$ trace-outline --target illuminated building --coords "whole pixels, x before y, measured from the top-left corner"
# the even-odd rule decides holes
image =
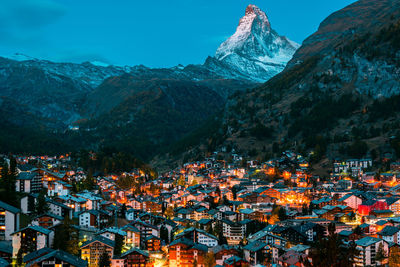
[[[39,215],[32,220],[32,224],[35,225],[37,225],[44,228],[49,229],[49,228],[62,222],[64,218],[60,216],[54,214],[48,213],[40,215]]]
[[[360,252],[360,254],[359,255],[355,257],[355,266],[375,266],[376,264],[376,253],[379,249],[380,246],[383,246],[384,251],[387,252],[388,250],[388,243],[381,239],[369,236],[363,238],[356,241],[357,248]]]
[[[145,246],[146,250],[151,251],[161,251],[161,239],[158,237],[151,235],[147,237],[145,241]]]
[[[11,234],[12,236],[13,257],[16,257],[20,247],[24,253],[29,253],[41,249],[45,247],[50,247],[53,245],[54,235],[54,231],[49,230],[39,226],[29,226],[15,232]]]
[[[12,239],[11,234],[17,230],[19,229],[20,221],[20,209],[14,207],[4,202],[0,201],[0,240],[10,240]]]
[[[200,267],[204,266],[204,258],[208,251],[208,247],[204,245],[198,243],[194,243],[193,241],[186,238],[177,239],[170,243],[168,251],[169,251],[169,262],[170,266],[183,267],[189,266],[193,266],[196,261],[198,266]]]
[[[107,238],[100,236],[96,236],[94,239],[87,241],[81,245],[81,257],[82,259],[87,261],[89,267],[97,267],[100,261],[101,256],[104,252],[108,254],[109,258],[112,259],[113,257],[113,252],[115,244],[115,242]]]
[[[120,256],[124,261],[124,266],[127,267],[140,267],[151,266],[149,263],[149,252],[135,248],[133,248],[128,251],[124,253]]]
[[[41,253],[40,257],[37,256],[31,259],[27,262],[24,263],[28,265],[31,266],[74,266],[85,267],[88,265],[87,262],[79,258],[64,251],[60,250],[55,250],[49,249],[48,253],[42,254]],[[29,253],[27,256],[29,257]]]

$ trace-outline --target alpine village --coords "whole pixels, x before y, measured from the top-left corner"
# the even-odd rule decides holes
[[[316,32],[298,44],[273,30],[267,14],[255,5],[248,5],[233,35],[220,45],[216,53],[202,64],[159,69],[142,66],[122,67],[95,62],[61,63],[33,58],[20,54],[0,58],[0,266],[112,267],[244,267],[250,266],[301,267],[400,266],[400,0],[359,0],[333,13],[323,20]]]

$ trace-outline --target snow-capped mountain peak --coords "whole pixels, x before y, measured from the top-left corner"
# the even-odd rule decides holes
[[[218,65],[218,61],[227,65],[234,69],[236,74],[232,76],[248,78],[258,81],[265,81],[283,70],[286,64],[291,58],[299,45],[280,35],[270,27],[271,25],[266,13],[253,4],[246,7],[245,16],[241,18],[234,34],[221,44],[217,50],[213,62],[210,58],[206,61],[206,65],[212,63],[212,65]]]

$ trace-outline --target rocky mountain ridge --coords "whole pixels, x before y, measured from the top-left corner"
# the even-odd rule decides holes
[[[292,57],[299,45],[283,36],[280,36],[276,31],[271,28],[270,22],[266,14],[255,5],[249,5],[246,9],[245,16],[240,19],[239,24],[234,34],[219,46],[214,57],[209,57],[204,64],[209,68],[214,70],[218,73],[220,72],[233,78],[244,78],[253,80],[259,82],[264,82],[283,70],[288,62]]]
[[[285,69],[264,84],[252,90],[236,94],[228,100],[219,127],[204,140],[215,149],[219,146],[236,148],[235,150],[261,160],[268,158],[285,149],[293,149],[302,153],[312,155],[313,163],[325,162],[336,157],[374,157],[398,150],[400,135],[400,1],[388,0],[378,1],[360,0],[334,13],[322,22],[317,32],[305,40]],[[185,155],[186,159],[201,154],[206,154],[208,149],[204,143]]]
[[[10,58],[0,58],[0,111],[7,112],[13,115],[3,119],[7,125],[14,125],[13,130],[33,124],[46,131],[65,135],[65,140],[76,139],[76,147],[84,146],[94,148],[101,146],[113,146],[143,155],[146,148],[154,151],[146,156],[151,157],[158,148],[165,147],[194,131],[223,108],[228,98],[236,92],[252,88],[281,71],[293,53],[297,46],[284,37],[279,36],[271,27],[267,15],[254,5],[248,5],[245,16],[241,19],[236,33],[219,47],[215,57],[209,57],[203,65],[178,66],[170,68],[149,68],[142,65],[136,66],[114,66],[100,62],[68,63],[60,63],[37,59],[20,54],[15,55]]]

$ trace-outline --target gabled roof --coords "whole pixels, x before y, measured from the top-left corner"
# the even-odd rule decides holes
[[[37,250],[24,256],[23,261],[24,262],[26,263],[32,261],[32,260],[42,256],[51,252],[55,250],[52,249],[47,247],[44,247],[44,248]]]
[[[173,221],[169,219],[165,219],[164,217],[164,223],[170,226],[175,227],[176,227],[177,223],[176,223]]]
[[[331,201],[333,199],[330,197],[323,197],[317,200],[312,200],[311,203],[317,205],[321,204],[322,203]]]
[[[214,215],[218,213],[220,211],[213,209],[212,209],[208,211],[209,216],[210,215]]]
[[[252,242],[243,247],[244,250],[248,250],[254,252],[256,252],[262,249],[266,246],[268,245],[264,242],[260,241],[255,241],[253,242]]]
[[[294,229],[299,232],[304,233],[309,230],[312,229],[318,225],[318,224],[313,223],[311,222],[307,222],[307,223],[300,225],[292,227]]]
[[[76,197],[71,195],[67,195],[63,196],[64,195],[56,197],[59,198],[65,201],[72,200],[74,202],[80,203],[84,203],[88,200],[87,199],[79,197]]]
[[[238,248],[234,246],[226,245],[228,244],[222,244],[224,245],[220,245],[212,247],[211,249],[213,252],[215,254],[221,251],[225,250],[229,250],[233,249],[238,250]]]
[[[195,243],[191,240],[184,237],[176,239],[169,244],[169,246],[173,246],[179,244],[183,244],[189,246],[193,246],[194,244]]]
[[[86,267],[88,263],[80,258],[61,250],[55,250],[36,259],[30,262],[25,266],[27,267],[34,266],[38,263],[43,261],[54,257],[55,258],[63,261],[68,263],[73,266],[80,267]]]
[[[202,218],[204,219],[200,219],[200,220],[196,222],[202,225],[208,224],[209,223],[213,221],[214,220],[210,219]]]
[[[338,199],[339,202],[344,201],[353,196],[358,197],[356,196],[355,195],[350,193],[351,194],[347,194],[342,197]],[[358,198],[360,198],[359,196]]]
[[[49,212],[42,214],[35,217],[32,219],[34,220],[38,218],[43,217],[45,216],[54,218],[61,221],[64,219],[63,217]]]
[[[229,264],[227,265],[232,265],[236,263],[241,262],[241,261],[246,262],[245,260],[237,256],[233,256],[229,258],[224,261],[224,263]]]
[[[188,248],[188,249],[192,249],[192,248],[204,251],[205,252],[209,251],[208,250],[208,247],[205,245],[197,243],[195,243],[191,240],[188,239],[184,237],[177,239],[171,242],[169,246],[173,246],[179,244],[183,244],[189,247]]]
[[[378,242],[382,240],[382,239],[377,238],[369,236],[368,236],[366,237],[365,237],[356,241],[356,245],[364,247],[367,247]]]
[[[21,211],[21,210],[4,202],[2,201],[0,201],[0,208],[2,208],[12,213],[17,214],[15,213],[20,213]]]
[[[103,199],[97,196],[90,192],[83,192],[85,193],[80,193],[76,194],[78,197],[86,199],[93,201],[99,201],[103,200]]]
[[[238,225],[238,223],[232,221],[227,219],[222,219],[221,221],[226,224],[232,226]]]
[[[130,225],[136,226],[134,225],[138,224],[143,225],[143,226],[154,229],[158,230],[159,229],[155,226],[151,224],[145,222],[139,219],[136,219],[136,220],[130,223]]]
[[[99,232],[99,234],[105,233],[107,232],[115,234],[118,234],[122,236],[126,236],[127,234],[122,228],[110,227],[108,228],[106,228]]]
[[[140,233],[139,229],[138,229],[134,226],[128,224],[124,226],[121,228],[121,229],[126,232],[129,231]]]
[[[399,232],[400,230],[399,228],[392,226],[385,226],[379,233],[378,231],[378,235],[385,236],[392,236]]]
[[[247,208],[243,209],[240,209],[239,212],[240,213],[248,215],[254,212],[254,210],[252,209]]]
[[[106,215],[108,215],[108,213],[103,210],[95,210],[91,209],[89,210],[85,210],[78,213],[78,216],[80,216],[80,215],[85,213],[89,213],[95,216],[97,216],[101,214]]]
[[[278,260],[283,262],[289,266],[297,266],[295,265],[301,261],[301,260],[305,255],[305,254],[297,252],[298,251],[292,250],[290,250],[286,252],[279,257]]]
[[[328,212],[328,210],[322,209],[318,209],[311,211],[317,215],[322,215]]]
[[[53,183],[58,183],[66,187],[71,188],[72,188],[72,185],[71,185],[66,182],[61,180],[58,180]]]
[[[184,209],[179,209],[179,210],[175,212],[178,214],[189,214],[193,212],[193,210],[189,210],[189,209],[183,208]]]
[[[237,213],[229,210],[222,213],[227,216],[237,215]]]
[[[0,252],[2,252],[8,254],[12,254],[12,249],[13,251],[12,245],[11,243],[5,242],[0,242]]]
[[[36,167],[30,164],[18,164],[17,167],[21,172],[26,172],[31,170],[36,169]]]
[[[10,263],[4,259],[2,258],[0,258],[0,267],[3,267],[10,266]]]
[[[142,250],[138,248],[133,248],[127,251],[120,255],[122,256],[119,257],[123,258],[132,253],[137,253],[142,255],[146,257],[149,257],[149,252],[147,251]]]
[[[396,197],[390,197],[386,199],[386,202],[388,206],[389,206],[395,203],[400,200],[400,198]]]
[[[36,175],[36,173],[28,172],[21,172],[17,175],[16,179],[19,180],[32,180]]]
[[[89,240],[85,242],[81,245],[81,248],[83,248],[95,242],[100,242],[110,247],[114,247],[115,246],[115,242],[112,240],[99,235],[94,238],[95,239]]]
[[[35,225],[31,225],[29,226],[28,226],[12,233],[12,235],[26,230],[29,229],[31,229],[37,232],[39,232],[46,235],[49,235],[52,231],[47,229],[40,226]]]
[[[339,233],[340,236],[348,237],[354,232],[347,230],[343,230],[340,232]]]
[[[389,222],[386,220],[380,220],[376,222],[375,225],[383,226],[384,225]]]
[[[47,202],[54,205],[70,210],[72,210],[72,208],[60,202],[58,202],[52,199],[48,198],[46,198],[46,202]]]
[[[253,191],[253,192],[257,193],[261,193],[265,191],[266,190],[271,189],[268,187],[260,187]]]
[[[203,230],[192,227],[191,227],[187,229],[186,229],[182,232],[177,235],[176,234],[176,238],[179,238],[184,236],[192,232],[197,232],[207,236],[210,238],[217,240],[219,239],[215,236]]]
[[[297,245],[292,247],[288,250],[292,250],[294,251],[304,253],[306,250],[311,248],[311,246],[300,244]]]

